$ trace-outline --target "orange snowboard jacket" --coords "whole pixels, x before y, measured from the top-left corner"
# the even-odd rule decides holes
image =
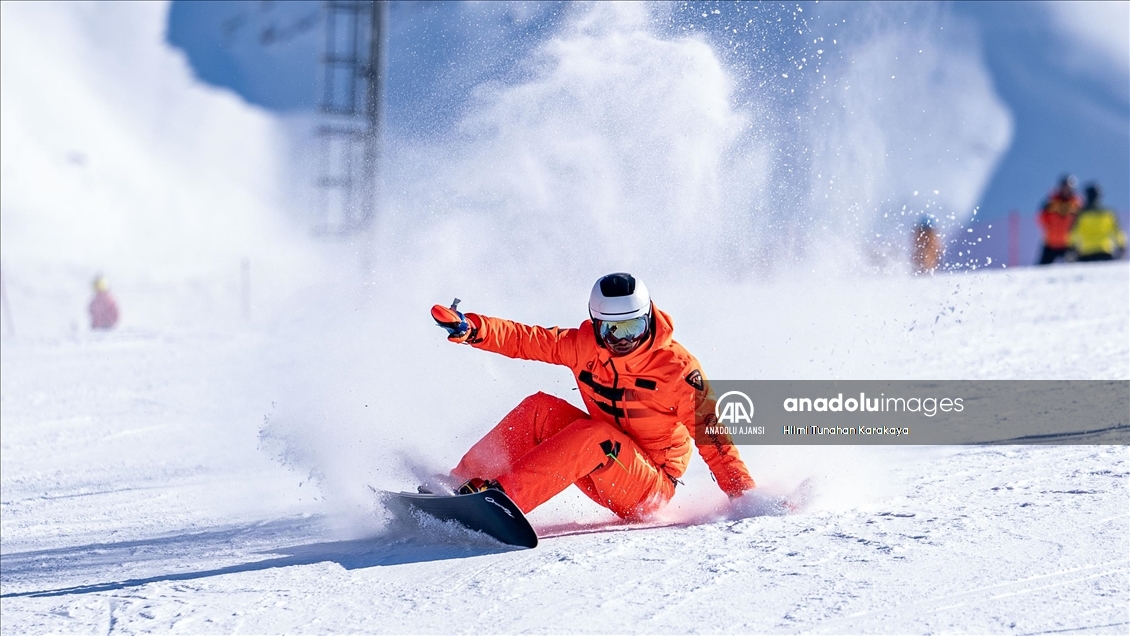
[[[1049,248],[1062,249],[1070,247],[1070,240],[1069,236],[1072,226],[1081,206],[1081,202],[1078,196],[1065,197],[1054,191],[1048,197],[1038,217],[1038,222],[1044,233],[1044,242]]]
[[[693,440],[721,489],[732,497],[756,486],[728,435],[693,435],[695,424],[707,425],[713,422],[715,398],[697,360],[672,338],[673,326],[670,316],[653,307],[655,330],[651,340],[626,356],[616,357],[598,343],[590,319],[574,329],[546,328],[475,314],[465,314],[477,331],[471,346],[515,358],[568,366],[574,374],[586,408],[592,419],[611,423],[619,427],[637,442],[652,462],[674,481],[687,471]]]

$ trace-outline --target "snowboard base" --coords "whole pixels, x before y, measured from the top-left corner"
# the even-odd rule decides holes
[[[505,544],[525,548],[535,548],[538,543],[538,536],[519,508],[500,490],[492,489],[470,494],[440,495],[428,493],[389,492],[372,489],[386,500],[386,505],[394,512],[415,510],[444,521],[453,521],[471,530],[481,532]]]

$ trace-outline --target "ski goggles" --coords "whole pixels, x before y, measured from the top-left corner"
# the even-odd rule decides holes
[[[602,340],[606,342],[625,340],[636,340],[642,337],[647,333],[650,319],[647,315],[626,320],[616,321],[598,321],[598,332]]]

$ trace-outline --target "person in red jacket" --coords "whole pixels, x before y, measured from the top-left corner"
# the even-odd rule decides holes
[[[449,334],[449,340],[515,358],[541,361],[568,367],[574,374],[586,411],[562,399],[539,392],[526,398],[466,453],[450,475],[464,482],[457,492],[470,493],[493,487],[502,490],[526,513],[574,484],[591,499],[623,518],[638,519],[657,511],[671,499],[696,445],[722,491],[734,498],[756,486],[728,435],[694,435],[696,424],[707,426],[713,421],[715,398],[697,360],[674,340],[671,316],[655,307],[643,282],[626,273],[613,273],[598,279],[588,300],[591,319],[572,329],[539,327],[457,310],[458,299],[451,307],[433,306],[432,316]]]
[[[91,328],[95,330],[109,330],[116,326],[119,319],[119,311],[116,301],[110,293],[107,281],[103,276],[99,275],[94,279],[93,286],[95,294],[89,305],[89,312],[91,319]]]
[[[1082,202],[1075,190],[1076,180],[1073,175],[1065,175],[1061,179],[1059,186],[1049,194],[1043,205],[1038,217],[1038,221],[1044,233],[1044,242],[1039,264],[1044,265],[1053,263],[1057,259],[1067,260],[1071,246],[1070,237],[1071,229]]]

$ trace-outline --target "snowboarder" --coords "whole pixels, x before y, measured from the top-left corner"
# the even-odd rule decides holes
[[[1120,259],[1126,248],[1126,236],[1119,226],[1117,217],[1113,211],[1103,206],[1101,202],[1101,189],[1097,183],[1091,183],[1086,188],[1086,205],[1079,213],[1070,234],[1071,243],[1080,261],[1092,261]]]
[[[455,483],[464,482],[457,492],[466,494],[492,487],[502,489],[524,513],[532,510],[575,483],[591,499],[623,518],[636,519],[648,516],[669,502],[690,460],[695,443],[721,489],[733,499],[756,487],[729,436],[694,436],[695,424],[713,421],[715,398],[697,360],[672,338],[672,318],[655,307],[643,282],[626,273],[613,273],[598,279],[588,300],[591,319],[572,329],[538,327],[457,310],[458,299],[451,307],[433,306],[432,316],[449,334],[449,340],[510,357],[566,365],[574,373],[587,413],[561,399],[541,392],[528,396],[467,452],[451,473]]]
[[[1082,202],[1075,191],[1076,181],[1074,175],[1064,175],[1061,179],[1058,187],[1049,194],[1043,205],[1038,217],[1038,221],[1044,233],[1044,244],[1038,264],[1043,265],[1050,264],[1059,259],[1067,260],[1070,252],[1069,233]]]
[[[109,330],[116,326],[119,319],[119,311],[116,301],[110,293],[107,280],[103,276],[97,275],[92,283],[95,294],[89,305],[89,312],[91,319],[91,328],[95,330]]]

